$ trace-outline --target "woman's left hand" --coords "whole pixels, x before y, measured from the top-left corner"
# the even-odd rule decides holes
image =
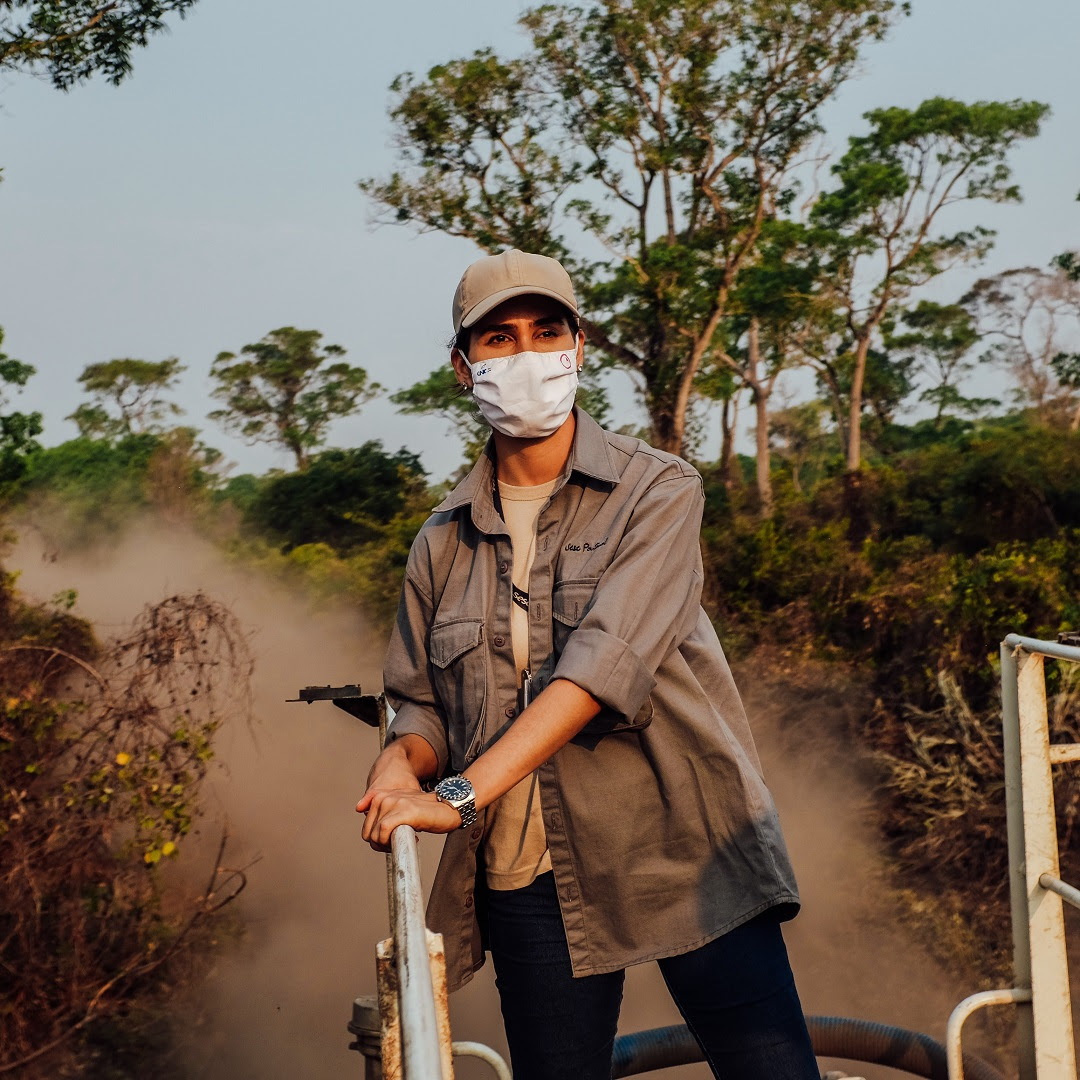
[[[434,793],[405,789],[370,791],[356,808],[366,814],[362,835],[375,851],[390,851],[390,834],[397,825],[406,824],[420,832],[448,833],[462,826],[460,813],[447,803],[438,799]]]

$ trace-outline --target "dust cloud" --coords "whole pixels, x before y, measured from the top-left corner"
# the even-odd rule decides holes
[[[387,932],[384,862],[359,841],[360,819],[352,810],[377,747],[377,733],[327,704],[285,704],[303,684],[359,682],[365,691],[378,692],[384,643],[354,609],[316,610],[277,583],[228,563],[213,545],[187,530],[147,523],[130,531],[107,552],[47,557],[32,533],[25,534],[7,560],[27,594],[45,599],[68,587],[79,591],[76,612],[92,619],[103,636],[126,623],[145,605],[178,592],[201,589],[229,605],[252,635],[256,729],[226,724],[218,738],[219,768],[208,794],[205,830],[227,817],[232,838],[230,865],[261,856],[237,905],[244,933],[221,954],[198,993],[197,1007],[179,1007],[177,1018],[191,1076],[213,1080],[322,1080],[363,1074],[346,1029],[354,996],[374,992],[374,946]],[[780,809],[805,903],[802,914],[784,929],[806,1012],[864,1017],[923,1030],[941,1039],[951,1006],[974,989],[942,968],[895,925],[885,887],[880,884],[867,785],[851,770],[855,755],[837,739],[836,711],[854,707],[845,692],[795,686],[781,669],[764,679],[756,669],[747,701],[770,785]],[[450,1004],[455,1038],[477,1040],[506,1052],[489,964]],[[654,964],[629,971],[620,1030],[628,1031],[680,1022]],[[707,1080],[707,1068],[697,1065],[652,1074],[660,1080]],[[440,848],[436,838],[421,840],[423,871],[429,883]],[[488,1066],[461,1059],[459,1080],[488,1078]],[[885,1080],[901,1073],[865,1069],[867,1080]]]
[[[24,537],[7,561],[25,592],[45,599],[68,587],[79,591],[75,612],[93,620],[102,636],[127,623],[143,606],[179,592],[201,589],[230,606],[250,634],[256,669],[254,681],[254,732],[241,723],[223,725],[217,740],[219,769],[206,790],[204,832],[216,840],[219,820],[227,818],[232,839],[226,863],[239,866],[258,856],[237,908],[244,930],[239,942],[225,948],[200,993],[198,1006],[179,1018],[193,1078],[327,1078],[361,1074],[361,1058],[347,1049],[352,998],[374,990],[374,945],[387,932],[384,861],[360,842],[360,820],[353,809],[378,746],[378,733],[328,704],[286,704],[305,684],[357,682],[372,692],[381,688],[381,645],[354,610],[311,612],[304,600],[266,579],[228,564],[211,544],[189,532],[146,524],[133,530],[108,551],[45,558],[32,534]]]

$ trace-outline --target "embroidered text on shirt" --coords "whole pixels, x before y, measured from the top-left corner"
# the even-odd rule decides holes
[[[566,543],[564,550],[567,551],[579,552],[582,551],[594,551],[604,546],[608,542],[608,538],[603,539],[591,544],[587,542],[580,544]]]

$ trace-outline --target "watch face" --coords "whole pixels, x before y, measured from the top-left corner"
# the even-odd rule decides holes
[[[446,801],[455,802],[469,799],[474,793],[470,782],[461,777],[451,777],[440,781],[437,787],[437,794]]]

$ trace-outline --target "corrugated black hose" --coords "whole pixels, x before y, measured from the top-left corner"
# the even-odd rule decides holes
[[[871,1021],[838,1017],[815,1016],[806,1018],[816,1056],[891,1067],[928,1080],[947,1080],[946,1052],[942,1045],[927,1035]],[[612,1079],[636,1075],[652,1070],[705,1060],[699,1046],[684,1024],[621,1035],[615,1042]],[[970,1054],[964,1054],[965,1080],[1004,1080],[1002,1074],[983,1060]]]

